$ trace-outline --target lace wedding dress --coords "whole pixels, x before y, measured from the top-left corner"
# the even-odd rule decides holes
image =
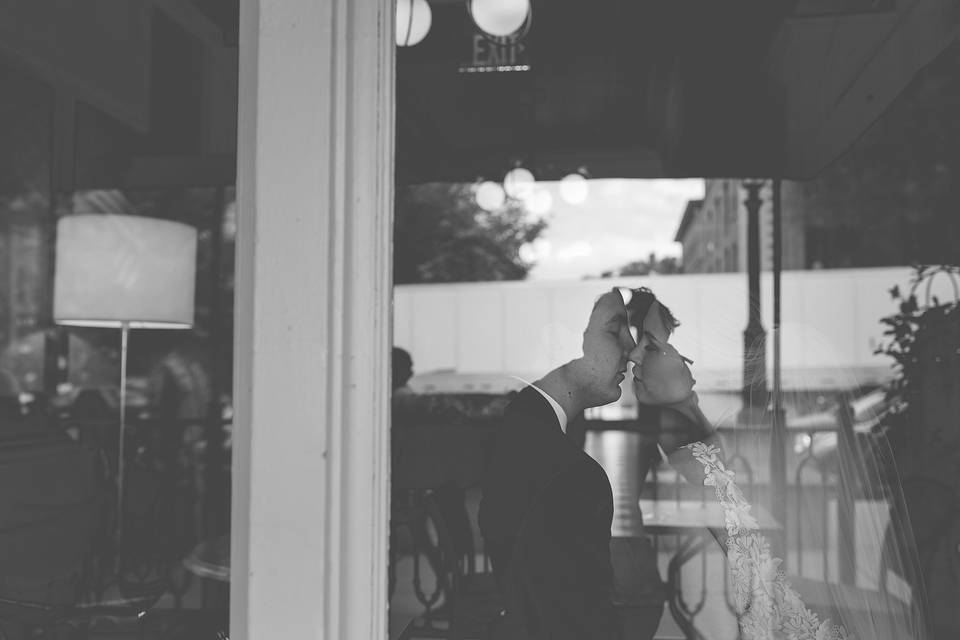
[[[750,513],[751,507],[734,481],[734,472],[726,468],[720,457],[720,450],[716,446],[699,443],[686,445],[696,460],[702,464],[705,472],[704,485],[714,487],[717,499],[723,509],[727,535],[726,548],[734,594],[734,601],[743,640],[853,640],[844,627],[820,618],[807,608],[796,591],[791,587],[781,568],[781,559],[772,557],[768,542],[760,532],[758,522]]]

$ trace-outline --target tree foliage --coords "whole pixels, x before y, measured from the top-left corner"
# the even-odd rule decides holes
[[[518,201],[508,199],[503,207],[491,212],[485,211],[476,204],[471,184],[429,183],[398,188],[394,234],[394,280],[395,284],[513,280],[524,279],[533,265],[520,257],[521,247],[537,238],[546,226],[544,220],[532,220]]]
[[[898,303],[898,312],[881,319],[881,323],[886,327],[884,334],[887,340],[875,349],[874,354],[885,354],[894,360],[895,376],[888,389],[888,401],[909,404],[912,397],[917,395],[924,384],[918,372],[923,370],[917,354],[918,337],[931,325],[938,324],[938,320],[945,317],[957,318],[957,313],[960,308],[960,267],[948,265],[914,265],[914,271],[909,292],[903,292],[897,285],[889,290],[892,299]],[[934,279],[942,273],[951,280],[955,300],[943,302],[935,295],[930,295],[930,287]],[[923,285],[926,289],[924,300],[918,300],[917,290]],[[954,345],[954,350],[948,357],[960,356],[959,345]]]
[[[640,260],[632,262],[620,268],[618,276],[645,276],[653,273],[665,275],[672,274],[678,274],[683,272],[682,265],[676,257],[668,256],[659,259],[652,252],[647,260]]]
[[[606,278],[636,276],[645,276],[653,274],[666,275],[679,274],[683,273],[683,264],[677,257],[669,256],[658,259],[655,253],[650,253],[648,258],[631,262],[619,268],[602,272],[599,277]]]

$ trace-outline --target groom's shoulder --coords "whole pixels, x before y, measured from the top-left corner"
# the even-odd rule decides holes
[[[548,407],[549,405],[538,390],[532,384],[528,384],[520,390],[511,392],[509,401],[505,410],[505,414],[516,413],[522,414],[531,412],[535,413],[543,407]]]
[[[549,404],[533,386],[528,386],[514,393],[504,410],[502,426],[506,429],[514,428],[520,425],[534,425],[549,424],[555,414]]]
[[[552,415],[552,410],[533,387],[529,386],[519,391],[513,392],[493,433],[491,442],[492,450],[496,457],[516,458],[526,456],[548,436],[550,424],[548,420]]]

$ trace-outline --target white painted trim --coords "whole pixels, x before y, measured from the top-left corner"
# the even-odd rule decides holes
[[[389,501],[389,379],[394,110],[393,4],[388,0],[245,0],[241,3],[238,162],[238,211],[233,458],[233,499],[231,564],[231,637],[235,640],[274,638],[383,640],[387,634],[387,540]]]

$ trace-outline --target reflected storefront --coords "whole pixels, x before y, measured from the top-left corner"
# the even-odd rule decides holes
[[[3,524],[19,528],[25,473],[57,521],[84,520],[71,528],[48,523],[27,547],[4,543],[2,631],[17,639],[37,627],[72,627],[84,638],[102,631],[170,637],[219,637],[230,626],[231,637],[312,636],[379,638],[385,631],[386,537],[388,263],[369,264],[371,238],[377,255],[388,255],[392,164],[393,11],[384,3],[255,3],[142,0],[119,3],[99,0],[90,3],[14,2],[0,9],[0,70],[3,82],[0,223],[3,438],[61,453],[74,461],[47,468],[8,465],[12,478],[4,478]],[[58,325],[53,321],[58,222],[85,214],[133,216],[191,226],[197,234],[192,327],[174,332],[131,326],[126,346],[119,329]],[[117,518],[115,503],[122,448],[125,480],[123,517]],[[332,24],[352,34],[330,48]],[[334,77],[362,77],[364,82],[338,82]],[[363,238],[363,247],[351,248],[348,238]],[[120,445],[121,412],[126,436]]]
[[[581,354],[582,330],[594,300],[611,287],[651,287],[680,319],[675,348],[693,360],[700,406],[723,440],[723,478],[692,483],[659,446],[671,413],[636,405],[626,384],[620,401],[560,421],[568,437],[603,466],[613,487],[613,539],[651,540],[668,595],[656,638],[949,638],[959,628],[945,592],[956,545],[956,482],[945,477],[956,464],[956,438],[941,428],[957,378],[957,314],[956,117],[958,48],[955,33],[916,23],[900,32],[889,22],[888,43],[924,36],[924,62],[908,72],[895,52],[863,55],[858,70],[819,39],[828,31],[852,49],[869,46],[894,7],[832,7],[808,21],[803,2],[774,31],[772,51],[746,53],[731,44],[733,8],[707,33],[691,25],[689,49],[667,73],[669,88],[646,84],[648,103],[618,124],[615,104],[630,104],[644,84],[615,78],[624,67],[640,77],[657,63],[615,50],[619,24],[591,29],[610,7],[603,3],[577,22],[588,55],[558,50],[562,6],[534,6],[538,22],[523,44],[534,63],[530,69],[490,68],[484,80],[454,75],[455,39],[468,21],[456,6],[436,5],[430,33],[398,49],[398,185],[395,236],[394,342],[414,368],[394,384],[390,589],[392,637],[478,635],[506,604],[492,582],[478,518],[483,459],[496,444],[501,424],[520,429],[503,410],[528,385]],[[589,225],[603,225],[603,204],[551,208],[529,194],[557,194],[560,176],[587,174],[591,190],[603,190],[603,179],[705,176],[705,193],[689,203],[675,238],[684,248],[682,273],[658,271],[652,255],[644,279],[613,263],[565,281],[530,278],[534,242],[551,243],[511,217],[578,229],[578,255],[611,250],[624,223],[590,246]],[[716,503],[746,495],[745,517],[769,540],[749,550],[767,564],[751,577],[712,531],[732,530]],[[668,139],[656,165],[617,158],[618,142],[634,150],[647,144],[639,120]],[[781,111],[772,116],[750,78],[761,58]],[[564,149],[582,122],[593,124],[590,151]],[[601,94],[607,84],[619,87],[618,101],[579,102],[585,86]],[[486,250],[484,231],[500,224],[516,234],[493,243],[500,252]],[[657,87],[665,91],[673,122],[657,121]],[[634,6],[619,14],[634,32],[655,24],[632,21]],[[874,11],[876,33],[852,33]],[[750,624],[764,606],[772,612],[763,629]],[[783,601],[809,607],[794,619]],[[526,256],[510,242],[527,237]],[[424,194],[447,197],[446,210]],[[513,177],[523,173],[523,195]]]
[[[940,157],[923,181],[875,171],[872,183],[905,188],[858,193],[846,179],[875,148],[843,155],[910,80],[956,38],[939,0],[914,13],[894,3],[846,3],[843,10],[813,2],[701,7],[703,24],[640,4],[606,0],[587,15],[571,3],[540,4],[523,64],[497,69],[494,42],[466,38],[464,3],[428,1],[436,20],[419,49],[396,52],[395,2],[137,0],[124,3],[14,3],[0,10],[0,132],[0,469],[4,498],[0,624],[10,638],[26,637],[34,627],[71,627],[91,638],[102,632],[182,637],[304,637],[389,638],[425,609],[443,629],[450,588],[488,578],[475,528],[476,486],[435,492],[438,474],[474,483],[482,451],[514,385],[503,375],[538,376],[561,349],[540,360],[531,350],[544,344],[576,349],[581,319],[536,335],[533,296],[517,295],[510,337],[493,336],[489,290],[476,296],[488,310],[433,330],[421,315],[443,296],[438,285],[410,285],[435,294],[431,303],[415,303],[391,278],[394,193],[414,184],[499,178],[521,158],[540,176],[647,177],[812,175],[839,157],[842,172],[808,203],[819,218],[805,230],[810,266],[905,267],[886,287],[909,287],[908,259],[950,262],[951,218],[925,215],[955,200],[952,111],[936,125]],[[884,589],[883,599],[841,603],[844,614],[888,612],[920,603],[907,558],[887,551],[884,526],[894,491],[861,485],[844,495],[841,461],[878,441],[872,436],[888,400],[872,401],[892,376],[857,368],[860,383],[845,384],[830,370],[799,391],[786,364],[831,351],[856,352],[843,367],[886,343],[861,323],[841,335],[828,317],[874,313],[880,289],[824,312],[826,323],[798,319],[790,305],[802,297],[784,275],[783,322],[770,323],[769,372],[784,372],[772,411],[744,424],[746,377],[741,365],[749,294],[744,273],[732,294],[711,301],[713,312],[677,302],[698,367],[711,365],[711,348],[730,361],[703,375],[704,407],[728,438],[731,466],[764,513],[787,507],[787,516],[763,527],[781,533],[787,567],[798,584],[833,585],[858,597]],[[57,322],[57,265],[61,223],[94,214],[186,225],[196,234],[191,318],[181,330],[66,325]],[[902,503],[917,505],[936,492],[915,541],[935,584],[950,584],[956,520],[954,481],[941,472],[955,461],[949,425],[956,375],[954,315],[915,307],[902,295],[890,303],[893,337],[912,349],[900,364],[924,383],[908,388],[929,416],[894,412],[911,471],[937,470],[901,487]],[[618,502],[618,532],[632,536],[638,506],[665,562],[682,556],[687,587],[723,585],[726,567],[716,547],[672,538],[677,530],[657,520],[678,515],[644,500],[702,501],[706,492],[662,466],[639,478],[657,456],[638,427],[636,404],[620,405],[571,422],[580,446],[606,466]],[[390,340],[412,348],[418,374],[409,388],[437,418],[414,426],[391,476]],[[443,560],[415,549],[441,535],[423,514],[440,519],[452,500],[471,538],[445,584],[427,577]],[[683,633],[720,619],[734,638],[736,615],[724,590],[672,603],[695,619]],[[870,209],[890,200],[902,207],[859,244],[856,226],[873,220]],[[129,247],[115,252],[117,275],[149,254]],[[953,624],[944,589],[932,603],[940,630]],[[828,340],[790,343],[790,333],[805,323]],[[881,245],[904,260],[866,264]],[[492,363],[498,351],[529,360],[520,366]],[[909,64],[889,64],[901,46],[914,44]],[[837,34],[851,55],[839,59],[825,34]],[[422,459],[439,441],[447,455],[436,465]],[[466,352],[484,360],[476,369],[455,360]],[[569,297],[588,309],[596,291]],[[784,352],[773,355],[774,330],[782,333]],[[761,315],[772,311],[765,280]],[[774,423],[788,429],[779,449]],[[901,235],[911,250],[892,251]]]
[[[237,226],[233,167],[236,67],[236,33],[225,32],[219,45],[188,30],[184,18],[139,1],[97,19],[97,12],[22,6],[4,9],[4,22],[19,25],[19,36],[5,36],[0,63],[2,149],[0,195],[0,403],[0,454],[5,492],[0,514],[3,555],[0,628],[4,638],[49,637],[68,629],[84,638],[106,633],[159,637],[208,638],[228,630],[233,345],[234,245]],[[112,38],[110,46],[73,51],[77,28]]]

